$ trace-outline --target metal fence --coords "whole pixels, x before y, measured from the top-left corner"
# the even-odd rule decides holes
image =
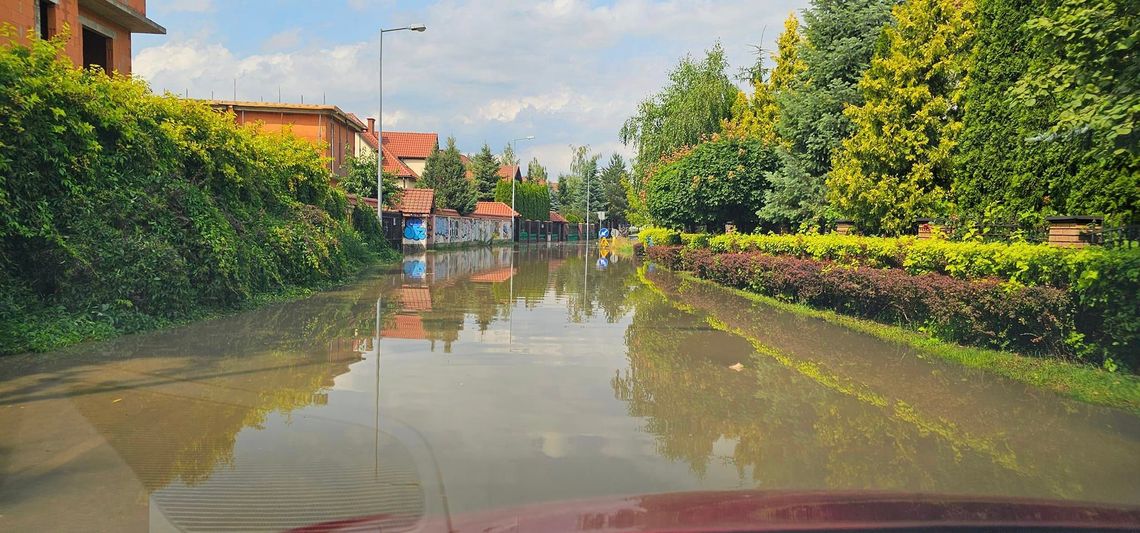
[[[1140,247],[1140,225],[1122,225],[1124,226],[1098,228],[1090,225],[1090,229],[1081,234],[1081,240],[1097,245],[1108,247],[1121,247],[1130,248],[1135,246]]]

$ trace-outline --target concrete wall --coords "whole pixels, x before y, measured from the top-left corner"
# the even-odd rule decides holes
[[[82,27],[86,25],[111,39],[111,69],[127,75],[131,73],[131,33],[124,28],[79,8],[78,0],[61,0],[50,11],[51,15],[48,21],[49,33],[54,36],[69,28],[71,37],[65,45],[65,55],[77,66],[81,66],[83,58]],[[26,43],[27,31],[38,30],[38,21],[37,2],[33,0],[0,0],[0,23],[7,23],[15,26],[17,34],[17,42]],[[124,3],[145,15],[145,0],[130,0]]]
[[[508,242],[512,240],[513,228],[511,219],[460,217],[432,216],[430,230],[426,246],[433,247],[444,245],[462,244],[472,242]]]

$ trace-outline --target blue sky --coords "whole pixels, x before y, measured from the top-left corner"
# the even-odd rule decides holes
[[[613,0],[602,2],[563,0],[525,2],[501,0],[445,0],[426,2],[386,0],[149,0],[148,16],[168,28],[167,36],[135,35],[133,71],[159,92],[167,90],[197,98],[231,98],[236,77],[238,99],[276,101],[298,102],[335,104],[362,117],[377,115],[377,28],[422,23],[428,26],[426,33],[396,32],[384,36],[384,113],[386,130],[432,131],[455,136],[462,151],[475,152],[486,142],[498,153],[510,139],[534,135],[537,139],[516,146],[524,162],[536,155],[555,175],[567,169],[571,145],[589,145],[606,159],[614,150],[628,156],[631,149],[620,144],[616,132],[642,99],[665,84],[669,69],[685,54],[699,55],[719,40],[725,48],[733,70],[752,61],[752,45],[761,43],[770,50],[786,16],[807,6],[809,0]]]

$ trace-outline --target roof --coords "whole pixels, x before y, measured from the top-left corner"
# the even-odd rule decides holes
[[[438,208],[438,207],[433,210],[433,214],[441,216],[454,217],[459,217],[460,215],[458,211],[454,209],[446,208]]]
[[[520,215],[508,205],[502,202],[488,201],[478,201],[474,210],[470,216],[479,217],[512,218]]]
[[[378,145],[377,138],[375,132],[365,131],[360,132],[360,137],[364,140],[366,144],[374,150],[376,150]]]
[[[438,145],[438,134],[434,133],[400,132],[388,131],[382,133],[385,147],[391,150],[394,155],[401,158],[427,159]]]
[[[381,335],[388,338],[411,339],[426,339],[427,336],[421,316],[414,314],[395,314],[392,327],[383,329]]]
[[[218,110],[241,111],[278,112],[297,114],[313,114],[330,115],[362,132],[366,129],[366,125],[353,115],[346,113],[338,107],[334,105],[301,104],[274,102],[258,102],[223,100],[207,100],[208,105]]]
[[[133,33],[158,34],[167,34],[166,29],[135,9],[117,0],[79,0],[80,7],[111,22],[124,28]]]
[[[383,148],[383,170],[400,178],[418,178],[419,176],[407,165],[398,157],[397,157],[390,151],[388,145]],[[375,140],[374,134],[371,139]],[[365,134],[366,138],[369,134]]]
[[[551,222],[568,223],[568,220],[558,213],[554,211],[549,211],[549,218]]]
[[[477,283],[495,283],[507,281],[515,274],[516,269],[512,267],[504,267],[482,272],[471,276],[470,281]]]
[[[504,165],[499,168],[498,174],[501,178],[507,180],[514,179],[519,180],[521,177],[520,169],[518,165]]]
[[[431,213],[434,201],[434,189],[425,189],[413,188],[403,190],[399,211],[405,214],[421,214],[425,215]]]
[[[428,287],[407,286],[402,286],[400,293],[401,308],[406,311],[428,311],[432,310],[432,304],[430,290]]]

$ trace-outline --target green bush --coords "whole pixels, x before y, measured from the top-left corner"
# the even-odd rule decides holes
[[[638,239],[648,246],[674,245],[681,244],[681,233],[675,230],[665,228],[649,226],[641,228],[638,234]]]
[[[238,308],[256,297],[340,280],[384,246],[382,239],[364,238],[353,227],[344,193],[331,185],[327,163],[310,144],[289,134],[260,134],[199,102],[156,96],[140,81],[74,69],[59,53],[62,41],[33,41],[30,47],[10,43],[0,49],[0,113],[6,124],[0,131],[0,293],[0,353],[39,349],[151,327],[216,310]]]

